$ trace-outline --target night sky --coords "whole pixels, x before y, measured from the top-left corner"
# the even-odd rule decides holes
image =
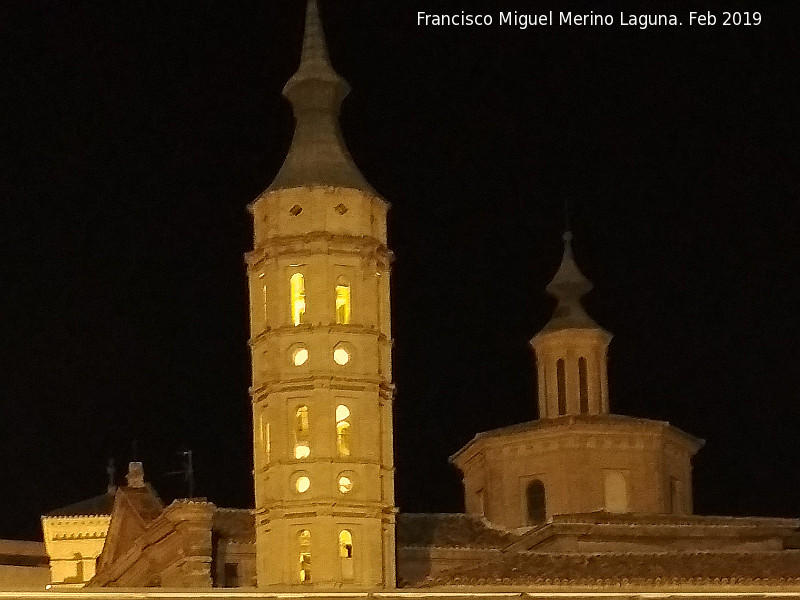
[[[352,155],[369,182],[391,203],[390,244],[396,255],[393,283],[397,503],[402,511],[455,511],[463,508],[459,476],[446,460],[477,432],[535,418],[533,367],[527,342],[548,320],[553,304],[543,290],[560,261],[566,199],[578,263],[596,288],[585,300],[589,313],[615,336],[610,347],[610,393],[613,412],[666,420],[708,442],[695,459],[695,511],[704,514],[800,516],[800,349],[800,284],[797,96],[797,2],[665,2],[524,0],[320,0],[334,67],[354,88],[343,107],[342,126]],[[148,478],[167,501],[187,493],[179,477],[166,475],[179,467],[179,449],[194,450],[198,493],[221,506],[252,506],[248,312],[243,255],[251,246],[252,224],[245,207],[272,181],[288,149],[294,120],[280,90],[298,64],[304,6],[302,0],[193,0],[101,2],[18,0],[0,8],[0,537],[38,537],[40,513],[104,492],[106,458],[143,460]],[[759,10],[764,18],[760,27],[596,28],[418,27],[416,13],[576,10],[589,7],[597,12],[665,12]]]

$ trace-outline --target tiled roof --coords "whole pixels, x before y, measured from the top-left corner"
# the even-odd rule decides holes
[[[114,501],[114,493],[106,492],[106,493],[56,509],[45,514],[45,516],[83,516],[110,515],[111,513]]]
[[[506,554],[500,559],[463,569],[455,569],[427,579],[422,585],[428,587],[442,585],[609,585],[641,584],[656,585],[694,584],[743,584],[800,583],[800,551],[794,550],[737,553],[711,552],[617,553],[547,553],[527,552]]]
[[[397,533],[398,545],[403,546],[449,547],[472,548],[502,548],[518,540],[519,536],[513,533],[492,527],[480,519],[460,513],[400,513],[397,522]]]
[[[217,508],[213,516],[212,529],[221,536],[233,541],[242,542],[253,542],[255,538],[255,523],[253,511],[246,509]]]
[[[143,486],[124,486],[119,488],[121,495],[127,500],[130,505],[142,519],[144,523],[148,523],[157,518],[163,512],[164,508],[163,502],[150,484],[146,484]]]
[[[596,415],[582,414],[580,415],[567,415],[551,418],[534,420],[515,424],[478,433],[465,445],[449,458],[450,463],[478,441],[535,431],[544,431],[549,429],[570,428],[576,425],[592,425],[621,427],[628,426],[632,428],[655,430],[668,430],[678,435],[695,447],[695,451],[700,449],[706,442],[674,426],[668,422],[616,414],[600,414]]]

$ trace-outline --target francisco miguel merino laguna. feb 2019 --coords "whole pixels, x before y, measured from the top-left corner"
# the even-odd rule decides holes
[[[691,11],[684,15],[668,14],[627,14],[621,11],[616,19],[613,14],[599,13],[548,12],[532,14],[515,11],[502,12],[495,14],[475,14],[463,12],[450,14],[435,14],[418,11],[417,16],[417,25],[422,26],[486,27],[495,25],[516,27],[523,30],[535,26],[626,26],[637,27],[643,30],[649,27],[690,25],[691,26],[757,26],[761,24],[762,18],[760,12],[723,12],[719,13]]]

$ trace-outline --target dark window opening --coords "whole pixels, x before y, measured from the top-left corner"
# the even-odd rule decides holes
[[[581,357],[578,362],[579,372],[579,383],[580,405],[580,412],[583,414],[588,414],[589,410],[588,385],[587,368],[587,358]]]
[[[528,519],[530,524],[537,524],[545,522],[546,518],[546,511],[545,488],[543,483],[539,480],[534,480],[529,483],[526,488],[526,495]]]
[[[236,563],[224,563],[224,587],[240,587],[239,574],[239,565]]]
[[[557,376],[558,407],[558,415],[565,415],[567,411],[566,406],[566,391],[565,368],[564,359],[559,359],[556,364]]]

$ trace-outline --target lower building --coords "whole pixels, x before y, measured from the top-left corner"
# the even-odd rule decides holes
[[[32,541],[10,540],[0,540],[0,592],[30,590],[43,590],[49,584],[49,559],[43,543]]]

